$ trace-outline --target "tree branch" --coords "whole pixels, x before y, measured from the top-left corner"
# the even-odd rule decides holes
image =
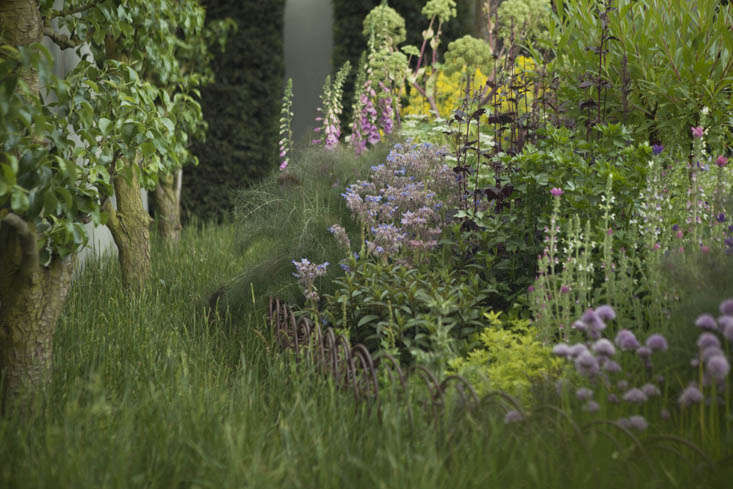
[[[26,221],[19,216],[13,213],[8,213],[0,222],[0,224],[7,225],[14,229],[20,241],[21,246],[22,256],[19,272],[22,278],[26,278],[36,271],[39,265],[38,247],[36,234],[31,228]]]
[[[89,3],[72,8],[67,9],[58,11],[52,11],[52,13],[49,17],[49,19],[54,19],[54,18],[70,16],[79,13],[83,12],[89,9],[94,7],[103,0],[93,0],[89,2]]]
[[[55,31],[49,27],[44,27],[43,34],[48,37],[56,44],[63,49],[73,49],[79,46],[81,44],[73,41],[69,36],[59,33]]]

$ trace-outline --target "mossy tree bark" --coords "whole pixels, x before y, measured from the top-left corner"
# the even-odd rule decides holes
[[[180,208],[180,198],[182,173],[180,169],[174,174],[167,174],[159,176],[159,183],[155,190],[156,206],[156,214],[158,218],[158,225],[159,233],[167,244],[174,244],[178,242],[180,238],[181,229]]]
[[[113,180],[117,205],[115,209],[108,200],[104,207],[109,215],[108,226],[118,249],[118,253],[123,285],[130,290],[141,291],[151,271],[150,234],[149,228],[152,220],[143,205],[141,193],[141,187],[138,174],[139,169],[133,168],[130,175],[116,175]]]
[[[54,331],[70,287],[73,268],[73,255],[65,258],[54,257],[48,267],[39,264],[38,236],[32,227],[15,214],[9,213],[0,222],[0,369],[3,379],[3,407],[31,400],[32,394],[50,382],[51,373]],[[30,393],[31,397],[23,396],[23,392]]]
[[[34,395],[51,380],[53,335],[70,287],[74,260],[73,255],[62,258],[54,255],[48,265],[40,264],[38,234],[31,224],[7,209],[0,209],[0,377],[2,381],[2,405],[4,410],[10,407],[17,407],[24,411],[30,408]],[[43,25],[37,0],[1,0],[0,5],[0,32],[5,42],[15,46],[27,45],[42,41]],[[39,94],[39,82],[37,73],[29,71],[21,74],[32,94]]]

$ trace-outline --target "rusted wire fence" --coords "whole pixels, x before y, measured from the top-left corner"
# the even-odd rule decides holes
[[[306,317],[297,317],[289,306],[274,298],[270,298],[268,319],[276,342],[282,350],[294,352],[294,361],[300,368],[315,369],[326,375],[331,375],[339,387],[352,391],[356,401],[364,401],[379,409],[380,403],[387,396],[397,396],[404,399],[417,398],[417,405],[424,407],[426,413],[437,419],[444,412],[448,400],[454,408],[471,411],[483,403],[467,380],[459,375],[450,375],[441,381],[428,369],[419,365],[403,370],[395,357],[385,352],[380,352],[373,356],[363,344],[351,345],[348,339],[330,327],[324,329]],[[505,410],[519,408],[514,400],[508,397],[500,399]]]

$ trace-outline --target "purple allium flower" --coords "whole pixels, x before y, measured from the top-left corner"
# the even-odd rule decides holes
[[[552,188],[551,190],[551,194],[556,197],[562,196],[561,195],[565,192],[560,188]]]
[[[579,321],[575,321],[572,325],[573,328],[584,332],[588,331],[588,326],[585,322],[578,320]]]
[[[588,326],[588,332],[592,334],[596,334],[606,328],[605,324],[598,313],[592,309],[587,309],[580,319]]]
[[[717,166],[721,167],[721,168],[726,166],[728,162],[728,160],[725,156],[721,155],[716,159],[716,162]]]
[[[652,150],[654,155],[658,155],[664,150],[664,146],[660,144],[655,144],[652,146]]]
[[[654,351],[659,351],[657,350],[666,351],[668,348],[668,344],[666,339],[660,334],[653,334],[647,338],[645,343],[647,347]]]
[[[696,319],[695,324],[698,327],[702,329],[717,330],[717,325],[712,315],[708,314],[702,314]]]
[[[650,358],[652,354],[652,350],[648,347],[644,346],[640,346],[642,347],[637,348],[636,353],[640,358],[644,359],[648,359]]]
[[[660,389],[654,384],[650,383],[645,383],[641,388],[642,392],[648,397],[651,397],[660,395],[661,393]]]
[[[715,355],[708,359],[706,363],[706,373],[716,381],[721,382],[723,381],[730,371],[730,365],[727,359],[724,355]]]
[[[633,415],[628,418],[629,423],[630,427],[640,431],[644,430],[648,427],[648,423],[644,417],[640,415]]]
[[[637,349],[640,345],[638,341],[632,332],[627,329],[622,329],[617,333],[615,340],[615,344],[623,350],[633,350]]]
[[[512,410],[507,412],[504,418],[505,425],[506,424],[513,423],[522,421],[524,418],[523,414],[520,411],[516,410]]]
[[[618,397],[614,394],[610,393],[612,394],[608,394],[607,399],[608,402],[611,403],[615,404],[619,402],[618,399]]]
[[[704,134],[704,128],[701,126],[693,127],[695,126],[691,127],[691,133],[693,138],[702,138]]]
[[[584,387],[582,387],[576,390],[576,396],[579,400],[583,401],[587,401],[591,399],[593,395],[593,391],[591,389]]]
[[[719,309],[721,314],[727,316],[733,316],[733,298],[732,298],[725,300],[720,304]]]
[[[616,314],[613,308],[609,305],[602,305],[595,309],[596,314],[604,321],[612,320],[616,318]]]
[[[700,350],[704,350],[712,346],[720,347],[720,343],[718,337],[711,333],[707,332],[700,334],[696,343]]]
[[[604,370],[607,372],[614,373],[622,371],[620,365],[616,362],[612,360],[608,360],[604,363],[603,367],[603,371]]]
[[[706,348],[700,353],[700,360],[706,362],[712,358],[719,355],[725,355],[719,346],[711,345]]]
[[[582,353],[587,353],[588,349],[585,345],[581,343],[577,343],[569,347],[569,353],[571,357],[575,358],[579,357]]]
[[[563,357],[566,357],[570,355],[570,349],[568,345],[564,343],[559,343],[553,347],[552,352],[555,355]]]
[[[592,347],[593,351],[598,354],[608,357],[615,355],[615,348],[611,342],[605,338],[601,338],[594,343]]]
[[[637,388],[633,388],[624,393],[622,397],[624,401],[635,403],[642,403],[648,400],[647,396],[641,389]]]
[[[599,411],[600,407],[598,403],[597,402],[592,400],[588,400],[584,405],[582,409],[587,412],[593,413]]]
[[[722,316],[717,320],[721,328],[723,336],[730,342],[733,342],[733,316]]]
[[[591,353],[586,350],[586,351],[580,354],[575,361],[575,365],[576,369],[580,373],[587,376],[593,376],[599,372],[599,366],[598,361]]]
[[[681,406],[685,407],[691,404],[700,402],[703,400],[703,396],[699,389],[695,385],[691,385],[686,388],[678,398],[678,402]]]

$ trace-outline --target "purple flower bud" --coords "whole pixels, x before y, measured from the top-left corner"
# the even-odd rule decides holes
[[[704,129],[701,125],[696,127],[691,127],[691,129],[692,137],[698,139],[703,137],[704,133]]]
[[[636,351],[636,353],[641,359],[646,359],[650,358],[652,354],[652,350],[645,346],[641,346],[643,347],[639,347]]]
[[[657,386],[651,383],[645,383],[641,388],[642,392],[648,397],[651,397],[656,396],[661,394],[661,392]]]
[[[644,430],[648,427],[648,423],[643,416],[639,415],[633,415],[628,418],[630,427],[640,431]]]
[[[642,390],[638,388],[632,388],[623,394],[622,399],[628,402],[637,403],[641,403],[646,402],[648,398],[646,394]]]
[[[593,376],[599,372],[599,365],[597,360],[591,353],[586,350],[586,351],[580,354],[575,361],[575,366],[577,371],[582,374],[588,376]]]
[[[658,155],[664,150],[664,146],[660,144],[655,144],[652,146],[652,150],[654,155]]]
[[[611,342],[607,338],[603,338],[598,340],[593,344],[592,348],[595,353],[605,356],[609,357],[615,355],[615,348]]]
[[[593,391],[591,389],[584,387],[582,387],[576,390],[576,396],[579,400],[583,401],[587,401],[591,399],[593,395]]]
[[[522,421],[524,417],[522,413],[516,410],[512,410],[507,412],[504,418],[504,419],[505,424],[513,423]]]
[[[640,345],[638,341],[632,332],[626,329],[621,329],[618,333],[615,339],[615,344],[623,350],[633,350],[637,349]]]
[[[725,316],[733,316],[733,298],[732,298],[725,300],[720,304],[719,309],[721,314]]]
[[[582,409],[587,412],[593,413],[599,411],[600,407],[598,403],[597,402],[592,400],[588,400],[585,404]]]
[[[563,357],[567,357],[570,353],[570,349],[568,345],[564,343],[559,343],[553,347],[552,352],[555,355]]]
[[[717,325],[715,319],[709,314],[702,314],[696,319],[695,324],[698,328],[712,330],[717,330]]]
[[[653,334],[647,338],[645,345],[653,351],[661,350],[665,352],[668,348],[668,344],[665,338],[660,334]]]
[[[600,305],[595,311],[598,316],[604,321],[612,320],[616,318],[616,314],[613,308],[609,305]]]
[[[730,342],[733,342],[733,316],[723,316],[718,319],[724,338]]]
[[[691,404],[700,402],[703,400],[703,396],[699,389],[695,385],[691,385],[686,388],[678,398],[678,402],[681,406],[685,407]]]
[[[728,361],[726,357],[722,355],[715,355],[708,360],[706,364],[706,373],[712,378],[718,382],[722,382],[728,374],[730,370],[730,366]]]
[[[588,329],[588,327],[586,323],[582,321],[575,321],[572,325],[573,328],[582,331],[586,332]]]
[[[603,368],[606,372],[613,373],[619,372],[622,370],[621,369],[620,365],[616,362],[612,360],[608,360],[604,363]]]
[[[700,350],[704,350],[712,346],[720,347],[720,343],[717,336],[711,333],[706,332],[699,335],[698,339],[696,344]]]
[[[584,353],[588,352],[588,348],[585,345],[581,343],[577,343],[569,347],[569,353],[571,357],[575,358],[579,357],[582,353]]]
[[[560,188],[552,188],[551,190],[551,194],[556,197],[562,196],[561,195],[565,192]]]

